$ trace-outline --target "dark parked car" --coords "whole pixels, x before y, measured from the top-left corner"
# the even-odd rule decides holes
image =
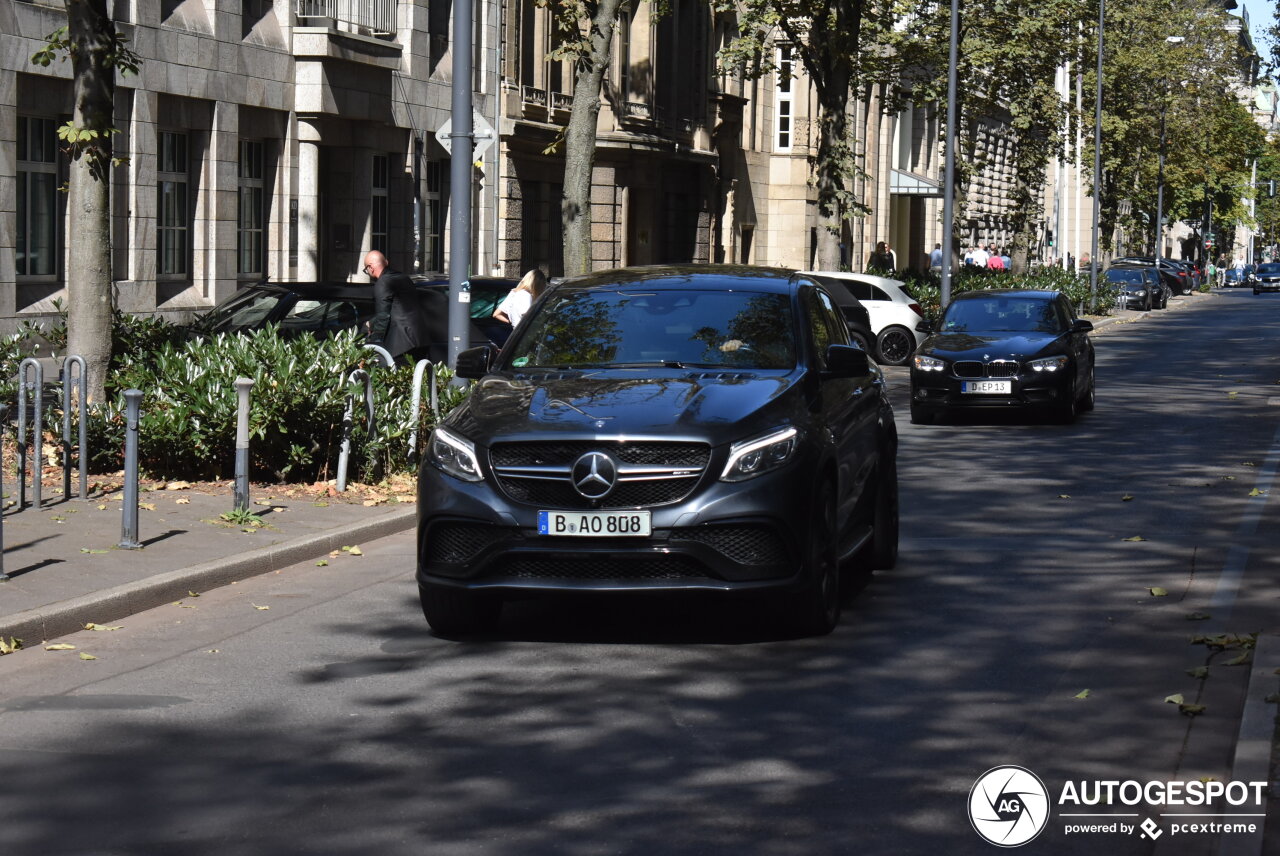
[[[1194,290],[1194,284],[1190,274],[1182,265],[1174,260],[1162,257],[1160,267],[1161,278],[1169,287],[1172,295],[1185,295]],[[1113,265],[1154,267],[1155,263],[1154,257],[1126,257],[1113,260]]]
[[[1105,279],[1116,291],[1116,301],[1119,308],[1147,311],[1158,305],[1157,289],[1153,289],[1146,270],[1136,267],[1120,267],[1112,266],[1105,271]]]
[[[436,632],[455,636],[493,625],[506,598],[556,592],[773,594],[806,633],[829,633],[840,617],[840,565],[856,557],[859,569],[891,568],[896,561],[898,515],[895,425],[882,374],[864,351],[852,345],[839,309],[826,291],[805,275],[765,268],[704,265],[617,270],[572,278],[550,288],[500,352],[485,346],[459,355],[458,375],[478,380],[467,400],[433,431],[419,476],[418,574],[423,613]]]
[[[938,324],[913,357],[911,421],[923,424],[950,410],[970,408],[1028,408],[1046,411],[1063,422],[1073,421],[1079,411],[1094,409],[1094,348],[1087,334],[1093,329],[1090,321],[1077,318],[1069,300],[1061,293],[1049,291],[996,290],[964,293],[955,297]]]
[[[1280,292],[1280,263],[1269,263],[1258,264],[1250,283],[1255,295],[1265,292]]]
[[[257,330],[275,322],[284,337],[307,335],[323,338],[354,327],[362,330],[373,314],[373,294],[371,286],[344,282],[274,283],[267,282],[241,288],[195,321],[190,328],[192,336]],[[469,345],[504,340],[509,327],[491,318],[494,294],[499,302],[516,280],[477,278],[470,285],[472,319]],[[448,327],[448,284],[420,282],[419,289],[432,337],[430,359],[440,361],[447,357]]]

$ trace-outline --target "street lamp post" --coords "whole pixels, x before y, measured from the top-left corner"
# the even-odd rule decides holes
[[[1095,310],[1098,290],[1098,270],[1100,199],[1102,184],[1101,163],[1102,92],[1104,44],[1105,0],[1099,0],[1098,40],[1096,80],[1094,145],[1095,149],[1091,247],[1090,262],[1090,310]]]
[[[946,122],[946,146],[944,176],[943,246],[943,265],[941,273],[940,312],[950,304],[953,258],[954,208],[954,192],[957,96],[958,35],[959,31],[959,0],[951,0],[947,107]]]

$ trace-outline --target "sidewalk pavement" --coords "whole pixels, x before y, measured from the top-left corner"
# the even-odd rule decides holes
[[[137,538],[142,549],[121,549],[123,504],[119,490],[85,500],[65,499],[49,486],[47,469],[42,510],[27,508],[8,507],[3,516],[3,570],[11,579],[0,582],[0,639],[20,638],[29,646],[82,629],[86,623],[106,623],[222,585],[323,556],[333,551],[413,527],[416,505],[393,496],[377,505],[364,505],[360,495],[317,496],[286,486],[254,486],[250,509],[261,518],[262,525],[237,525],[219,517],[234,510],[230,491],[199,485],[181,489],[141,490]],[[6,504],[17,499],[16,486],[6,479]]]

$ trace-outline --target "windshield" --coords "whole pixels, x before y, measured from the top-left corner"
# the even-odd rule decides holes
[[[948,308],[944,316],[941,328],[943,332],[1030,332],[1061,333],[1061,325],[1053,301],[1046,299],[993,297],[954,301]]]
[[[1108,270],[1105,277],[1110,281],[1124,283],[1142,283],[1145,277],[1141,271],[1133,270]]]
[[[263,323],[271,314],[281,299],[279,294],[254,290],[248,290],[235,296],[223,306],[212,310],[203,320],[208,330],[213,333],[255,328]]]
[[[796,361],[795,334],[790,300],[787,295],[732,291],[677,289],[642,291],[590,290],[553,291],[539,304],[531,318],[522,326],[518,338],[504,352],[509,369],[663,366],[792,369]]]
[[[1273,274],[1280,273],[1280,263],[1265,263],[1257,266],[1256,273],[1261,274]]]

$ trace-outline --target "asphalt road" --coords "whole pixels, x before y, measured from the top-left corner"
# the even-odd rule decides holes
[[[528,602],[510,609],[496,637],[456,643],[431,636],[416,605],[411,532],[361,546],[365,555],[296,566],[117,622],[121,629],[67,636],[77,650],[28,649],[0,659],[0,843],[7,854],[519,854],[947,854],[996,852],[972,830],[966,808],[974,780],[989,768],[1012,763],[1035,771],[1055,797],[1065,781],[1228,778],[1246,670],[1223,664],[1241,652],[1189,644],[1191,634],[1275,629],[1279,593],[1274,505],[1250,490],[1270,490],[1280,451],[1280,367],[1274,353],[1280,298],[1238,293],[1175,302],[1175,309],[1098,332],[1098,409],[1070,427],[1000,417],[924,428],[908,425],[904,370],[891,371],[902,440],[903,540],[899,570],[879,575],[848,604],[842,626],[827,639],[785,639],[763,604],[584,601]],[[1032,847],[1042,853],[1210,853],[1212,836],[1066,835],[1059,808]],[[1164,699],[1175,692],[1206,709],[1187,717]],[[1211,676],[1199,681],[1185,670],[1207,663]],[[1155,814],[1139,807],[1127,823]]]

